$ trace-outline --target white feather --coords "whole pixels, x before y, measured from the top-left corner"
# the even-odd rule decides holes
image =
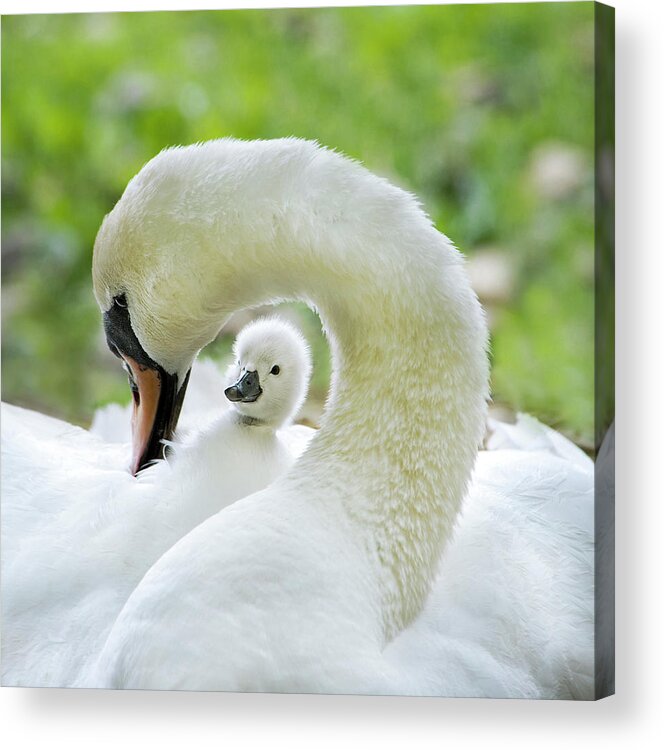
[[[99,652],[114,621],[133,589],[162,554],[201,522],[235,500],[264,487],[285,471],[305,448],[314,431],[302,426],[280,428],[296,409],[306,392],[310,369],[309,350],[291,326],[275,319],[252,324],[252,339],[239,356],[255,358],[267,353],[283,364],[277,391],[266,382],[258,402],[270,419],[257,426],[240,422],[242,403],[226,407],[223,388],[230,383],[208,365],[191,379],[194,406],[204,397],[209,400],[205,415],[189,407],[190,427],[196,417],[200,427],[172,445],[172,455],[134,478],[127,471],[130,445],[106,442],[96,435],[51,418],[6,404],[2,404],[3,570],[3,684],[52,686],[74,684]],[[107,423],[115,435],[121,426]]]

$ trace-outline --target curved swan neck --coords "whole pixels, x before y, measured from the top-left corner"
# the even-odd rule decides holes
[[[146,166],[122,198],[135,218],[123,234],[161,269],[177,264],[180,272],[175,283],[169,271],[153,275],[136,297],[167,299],[162,310],[152,307],[143,324],[140,305],[134,307],[139,337],[153,358],[174,369],[181,366],[161,342],[190,338],[195,319],[200,335],[190,343],[192,353],[210,340],[233,309],[284,299],[303,299],[318,310],[332,348],[333,372],[329,399],[321,431],[285,481],[311,503],[340,503],[351,528],[377,568],[386,637],[392,635],[419,611],[461,504],[484,428],[488,375],[485,326],[482,311],[464,273],[461,257],[451,243],[434,229],[414,198],[344,158],[308,142],[292,140],[247,143],[225,140],[163,153]],[[189,302],[189,310],[174,310],[172,300],[179,295]],[[160,335],[150,341],[152,328]]]
[[[440,271],[434,284],[424,268],[400,281],[408,289],[418,289],[416,296],[399,294],[395,279],[377,270],[374,281],[383,299],[347,310],[342,300],[318,309],[334,344],[335,374],[327,415],[320,434],[299,469],[303,477],[316,471],[318,492],[326,479],[332,488],[331,495],[342,497],[347,512],[378,566],[381,578],[386,639],[400,630],[419,612],[434,577],[442,550],[451,536],[484,430],[487,388],[483,319],[459,265],[450,264],[442,290]],[[339,491],[339,476],[350,484],[350,492]],[[454,287],[454,295],[446,296],[443,290],[448,283]]]
[[[256,200],[263,207],[261,228],[251,239],[249,273],[244,261],[234,267],[236,283],[249,292],[244,305],[294,297],[306,300],[317,309],[331,345],[334,367],[330,395],[321,431],[288,479],[314,502],[339,499],[359,538],[375,562],[381,582],[386,637],[393,635],[418,613],[433,578],[442,549],[452,533],[485,425],[488,374],[484,315],[464,273],[462,259],[449,241],[434,229],[413,198],[355,165],[329,152],[317,150],[270,181],[270,172]]]

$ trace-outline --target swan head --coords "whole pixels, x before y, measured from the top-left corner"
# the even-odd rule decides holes
[[[242,238],[232,226],[222,249],[206,240],[212,208],[197,201],[187,201],[187,191],[197,178],[196,150],[170,149],[153,158],[130,182],[113,210],[105,217],[95,241],[92,272],[95,296],[101,310],[107,343],[112,353],[119,357],[128,373],[134,400],[132,423],[133,456],[131,468],[133,475],[163,455],[163,441],[172,438],[186,390],[191,365],[200,350],[215,337],[232,311],[243,306],[243,300],[234,296],[239,268],[243,269]],[[218,289],[226,289],[226,295],[219,295]],[[221,256],[224,263],[214,262]]]
[[[306,396],[312,367],[309,347],[301,335],[293,326],[278,318],[264,318],[255,321],[242,329],[234,344],[235,363],[230,370],[231,384],[225,391],[225,395],[236,411],[254,421],[277,429],[294,416],[301,406]]]

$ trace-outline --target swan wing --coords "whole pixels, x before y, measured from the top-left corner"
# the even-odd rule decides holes
[[[489,419],[489,427],[492,432],[487,442],[487,450],[510,449],[524,451],[545,452],[561,457],[582,468],[589,469],[593,466],[592,461],[578,446],[555,430],[545,425],[534,417],[523,413],[519,413],[515,424],[509,424],[497,420]]]
[[[84,430],[25,410],[3,405],[2,465],[3,659],[3,684],[55,686],[74,685],[89,661],[98,654],[117,615],[145,573],[168,549],[205,519],[241,497],[265,487],[293,461],[286,452],[269,440],[257,446],[249,431],[238,431],[232,420],[223,418],[178,448],[176,462],[161,461],[135,478],[127,471],[129,445],[107,443]]]
[[[82,429],[34,412],[2,404],[2,504],[3,628],[2,659],[4,684],[40,685],[67,684],[86,653],[97,646],[89,635],[93,622],[103,617],[115,581],[128,563],[122,552],[126,528],[119,519],[119,498],[129,499],[134,484],[126,470],[129,446],[109,445]]]
[[[471,486],[455,534],[441,562],[441,572],[421,615],[386,648],[385,657],[400,670],[404,686],[409,692],[437,695],[591,699],[593,695],[593,471],[549,452],[505,449],[480,452]]]
[[[119,688],[170,689],[280,692],[375,692],[381,659],[372,613],[372,587],[359,585],[356,576],[362,557],[350,534],[344,534],[333,515],[291,490],[284,492],[279,481],[268,490],[243,499],[210,518],[177,543],[151,569],[132,594],[115,623],[97,664],[80,684]]]

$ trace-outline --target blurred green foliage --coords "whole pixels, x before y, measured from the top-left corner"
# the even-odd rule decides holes
[[[432,7],[63,15],[3,17],[2,31],[3,398],[86,424],[97,405],[127,398],[124,376],[105,350],[89,277],[95,232],[133,174],[162,147],[219,137],[266,138],[295,135],[314,139],[345,152],[418,195],[436,223],[470,258],[488,248],[498,253],[513,279],[507,295],[490,302],[494,399],[535,414],[587,443],[593,432],[593,3],[553,3]],[[315,339],[318,367],[314,396],[323,399],[328,377],[324,343]],[[317,323],[305,316],[306,332],[317,337]],[[222,340],[213,351],[226,352],[229,341]]]

